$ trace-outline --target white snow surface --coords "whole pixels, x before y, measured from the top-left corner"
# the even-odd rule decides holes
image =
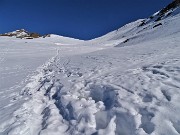
[[[43,39],[43,38],[29,40],[4,37],[0,37],[0,129],[0,134],[5,135],[102,135],[144,135],[148,134],[155,135],[180,135],[180,43],[180,16],[178,7],[175,14],[168,17],[158,22],[150,22],[143,26],[139,27],[141,20],[131,23],[102,37],[88,41],[83,41],[55,36]],[[153,27],[161,22],[161,26]]]

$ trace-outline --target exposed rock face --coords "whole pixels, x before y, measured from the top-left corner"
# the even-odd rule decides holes
[[[50,35],[52,34],[47,34],[42,37],[44,38],[52,36]]]
[[[19,29],[21,30],[12,31],[14,32],[9,32],[4,34],[0,34],[0,36],[6,36],[19,38],[23,39],[21,38],[26,39],[30,39],[37,38],[41,37],[41,35],[37,33],[35,33],[29,32],[23,29]]]
[[[41,35],[37,33],[30,33],[30,37],[37,38],[41,37]]]
[[[161,10],[148,18],[142,21],[142,23],[138,26],[140,27],[145,25],[149,23],[150,22],[157,22],[163,20],[165,18],[170,17],[168,16],[172,15],[173,11],[180,7],[180,0],[175,0]]]
[[[180,0],[174,0],[174,1],[164,8],[158,13],[158,17],[159,16],[155,21],[160,21],[163,17],[168,16],[171,14],[174,9],[180,6]]]
[[[180,6],[180,0],[175,0],[166,7],[162,9],[159,13],[159,14],[163,14],[170,10],[179,6]]]

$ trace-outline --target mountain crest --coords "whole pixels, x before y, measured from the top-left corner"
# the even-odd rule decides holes
[[[31,32],[29,32],[24,29],[19,29],[21,30],[17,30],[15,31],[2,34],[0,34],[0,36],[4,36],[13,37],[24,39],[30,39],[37,38],[41,37],[41,35],[37,33]]]

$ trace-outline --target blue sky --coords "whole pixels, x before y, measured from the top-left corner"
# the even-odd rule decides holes
[[[41,34],[45,34],[52,33],[61,35],[85,40],[95,38],[103,35],[111,31],[119,28],[125,24],[129,22],[137,20],[137,19],[149,17],[152,14],[165,6],[173,0],[0,0],[0,33],[3,33],[23,28],[29,31],[33,32],[37,32]]]

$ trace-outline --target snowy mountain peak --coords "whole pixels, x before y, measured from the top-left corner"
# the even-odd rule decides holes
[[[41,37],[41,35],[37,33],[31,32],[29,32],[24,29],[19,29],[21,30],[17,30],[10,32],[2,34],[0,34],[0,36],[5,36],[12,37],[21,38],[22,40],[22,38],[26,39],[30,39],[37,38]]]
[[[51,40],[53,43],[53,41],[56,42],[63,42],[63,43],[65,42],[69,44],[71,41],[72,43],[79,42],[77,43],[84,41],[82,40],[81,40],[69,37],[62,36],[55,34],[51,34],[41,35],[37,33],[32,32],[28,32],[28,31],[24,29],[20,29],[18,30],[14,30],[16,31],[9,32],[2,34],[0,34],[0,36],[13,37],[24,39],[32,39],[39,38],[41,37],[46,39],[44,40],[48,39],[46,40]]]
[[[21,30],[16,30],[16,32],[24,32],[29,33],[24,29],[19,29]]]

